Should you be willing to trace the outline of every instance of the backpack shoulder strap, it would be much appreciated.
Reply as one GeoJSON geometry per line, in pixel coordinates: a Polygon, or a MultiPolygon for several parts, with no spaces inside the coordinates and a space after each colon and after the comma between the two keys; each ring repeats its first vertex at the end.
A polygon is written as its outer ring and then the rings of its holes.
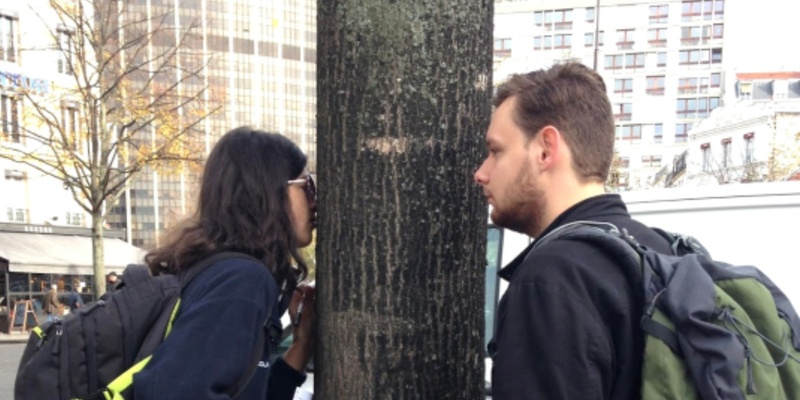
{"type": "Polygon", "coordinates": [[[669,242],[673,255],[699,254],[711,259],[710,253],[708,251],[698,240],[693,237],[688,235],[678,234],[655,227],[651,227],[651,229],[669,242]]]}

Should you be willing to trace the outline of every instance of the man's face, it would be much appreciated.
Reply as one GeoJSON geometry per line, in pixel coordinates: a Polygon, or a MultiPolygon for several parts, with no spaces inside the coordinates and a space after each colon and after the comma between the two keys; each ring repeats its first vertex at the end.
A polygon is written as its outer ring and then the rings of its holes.
{"type": "Polygon", "coordinates": [[[473,179],[483,187],[483,192],[492,208],[491,218],[497,225],[531,235],[544,228],[540,226],[545,203],[543,191],[536,178],[537,171],[531,150],[537,146],[527,139],[525,134],[512,119],[516,100],[512,97],[503,102],[494,113],[486,135],[486,142],[489,154],[475,174],[473,179]]]}

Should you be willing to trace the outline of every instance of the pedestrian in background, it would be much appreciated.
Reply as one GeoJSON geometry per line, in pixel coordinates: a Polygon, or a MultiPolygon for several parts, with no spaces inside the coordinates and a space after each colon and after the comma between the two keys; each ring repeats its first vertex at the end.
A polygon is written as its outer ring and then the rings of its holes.
{"type": "Polygon", "coordinates": [[[45,294],[43,308],[47,318],[47,322],[53,321],[57,319],[61,316],[61,311],[62,305],[58,297],[57,288],[57,284],[54,283],[50,285],[50,290],[45,294]]]}

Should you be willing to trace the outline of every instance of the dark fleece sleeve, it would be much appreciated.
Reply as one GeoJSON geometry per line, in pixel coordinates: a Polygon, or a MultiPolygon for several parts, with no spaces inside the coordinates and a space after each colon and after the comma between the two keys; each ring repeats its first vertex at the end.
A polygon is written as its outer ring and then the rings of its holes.
{"type": "Polygon", "coordinates": [[[306,377],[305,373],[301,372],[295,370],[285,362],[283,358],[277,358],[271,367],[269,380],[267,400],[293,400],[296,389],[305,381],[306,377]]]}

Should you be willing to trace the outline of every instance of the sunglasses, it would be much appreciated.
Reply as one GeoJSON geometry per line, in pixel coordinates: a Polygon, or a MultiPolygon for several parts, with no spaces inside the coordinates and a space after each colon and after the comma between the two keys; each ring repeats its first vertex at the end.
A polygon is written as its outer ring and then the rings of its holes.
{"type": "Polygon", "coordinates": [[[315,202],[317,193],[315,184],[312,173],[306,171],[305,177],[299,179],[289,180],[288,183],[290,185],[303,185],[306,196],[309,202],[315,202]]]}

